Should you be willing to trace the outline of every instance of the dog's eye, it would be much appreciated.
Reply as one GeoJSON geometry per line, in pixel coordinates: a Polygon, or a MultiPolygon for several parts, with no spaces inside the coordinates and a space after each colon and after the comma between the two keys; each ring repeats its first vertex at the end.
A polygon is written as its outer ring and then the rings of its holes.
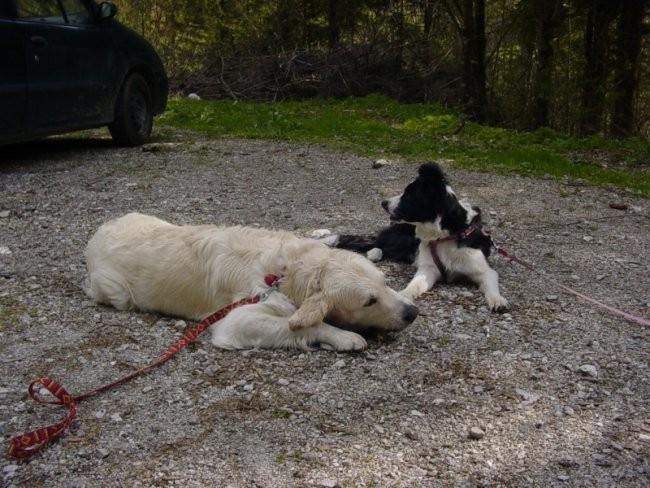
{"type": "Polygon", "coordinates": [[[376,297],[370,297],[366,302],[364,305],[364,307],[368,307],[373,305],[377,303],[377,301],[378,301],[376,297]]]}

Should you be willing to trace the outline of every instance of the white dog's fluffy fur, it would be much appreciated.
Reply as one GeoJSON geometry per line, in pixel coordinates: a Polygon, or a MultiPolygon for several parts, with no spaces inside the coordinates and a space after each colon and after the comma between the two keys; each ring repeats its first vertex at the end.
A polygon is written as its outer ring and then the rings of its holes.
{"type": "Polygon", "coordinates": [[[86,293],[97,302],[109,304],[121,310],[134,308],[197,320],[242,298],[257,295],[266,289],[263,279],[267,273],[282,276],[278,291],[272,292],[266,301],[237,308],[213,326],[212,343],[227,349],[308,347],[314,344],[326,344],[337,350],[360,350],[367,346],[360,334],[337,327],[360,329],[371,327],[397,331],[411,323],[418,314],[415,306],[386,285],[383,274],[366,258],[352,252],[330,248],[322,243],[297,237],[287,232],[244,227],[192,226],[176,226],[154,217],[132,213],[102,225],[89,242],[86,252],[88,275],[85,285],[86,293]]]}

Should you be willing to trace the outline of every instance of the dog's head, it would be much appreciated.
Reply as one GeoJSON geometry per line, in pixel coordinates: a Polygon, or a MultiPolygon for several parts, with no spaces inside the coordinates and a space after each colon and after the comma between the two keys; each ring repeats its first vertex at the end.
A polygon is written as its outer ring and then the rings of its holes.
{"type": "Polygon", "coordinates": [[[450,233],[459,232],[480,217],[480,208],[471,206],[467,201],[459,200],[450,186],[444,173],[436,163],[431,162],[420,165],[417,178],[408,185],[401,195],[385,200],[381,203],[393,222],[402,222],[414,224],[435,223],[450,233]]]}
{"type": "Polygon", "coordinates": [[[386,330],[401,330],[414,321],[418,313],[417,307],[386,285],[384,274],[374,264],[364,257],[353,252],[330,248],[320,245],[303,257],[294,271],[288,270],[287,278],[291,287],[300,287],[295,292],[305,298],[297,300],[299,307],[289,320],[289,325],[292,330],[314,326],[323,321],[342,328],[355,329],[375,328],[386,330]]]}

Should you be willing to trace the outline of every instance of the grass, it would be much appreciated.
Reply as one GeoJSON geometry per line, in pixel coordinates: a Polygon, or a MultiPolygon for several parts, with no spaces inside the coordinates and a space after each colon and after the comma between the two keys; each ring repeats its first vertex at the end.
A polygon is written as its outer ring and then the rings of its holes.
{"type": "Polygon", "coordinates": [[[275,462],[279,464],[284,464],[287,460],[287,456],[291,457],[294,461],[301,461],[303,457],[303,453],[300,449],[288,454],[282,453],[277,453],[275,457],[275,462]]]}
{"type": "Polygon", "coordinates": [[[222,136],[269,139],[326,144],[366,156],[396,158],[417,162],[434,159],[448,159],[450,164],[474,170],[538,177],[547,177],[594,185],[621,188],[645,197],[650,197],[650,144],[643,139],[609,140],[599,137],[578,139],[564,136],[546,128],[531,132],[520,132],[465,122],[459,114],[434,104],[401,104],[384,96],[372,96],[339,100],[312,100],[296,102],[266,103],[220,101],[197,101],[175,98],[170,100],[167,111],[158,120],[158,124],[202,132],[211,138],[222,136]]]}
{"type": "Polygon", "coordinates": [[[283,419],[287,419],[291,416],[290,412],[284,409],[275,409],[272,414],[273,418],[283,419]]]}
{"type": "Polygon", "coordinates": [[[6,329],[20,325],[21,316],[25,315],[29,315],[29,317],[34,318],[39,314],[36,308],[26,306],[16,299],[10,296],[0,296],[0,331],[4,331],[6,329]]]}
{"type": "Polygon", "coordinates": [[[2,296],[0,299],[0,330],[4,330],[6,325],[16,326],[19,322],[19,315],[24,312],[24,308],[19,301],[9,296],[2,296]]]}

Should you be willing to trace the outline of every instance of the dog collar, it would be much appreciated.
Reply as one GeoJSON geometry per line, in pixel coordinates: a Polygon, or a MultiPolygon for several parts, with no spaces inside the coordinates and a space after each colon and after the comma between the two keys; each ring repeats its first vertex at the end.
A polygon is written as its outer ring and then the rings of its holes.
{"type": "Polygon", "coordinates": [[[479,231],[484,235],[489,236],[489,233],[483,228],[482,224],[473,223],[461,232],[434,240],[430,241],[429,245],[432,257],[432,258],[442,277],[445,282],[447,281],[447,273],[437,251],[437,246],[440,242],[451,241],[462,241],[468,238],[477,231],[479,231]]]}
{"type": "Polygon", "coordinates": [[[264,301],[268,298],[273,291],[277,290],[281,277],[273,274],[268,274],[264,276],[264,283],[269,287],[259,295],[259,300],[264,301]]]}

